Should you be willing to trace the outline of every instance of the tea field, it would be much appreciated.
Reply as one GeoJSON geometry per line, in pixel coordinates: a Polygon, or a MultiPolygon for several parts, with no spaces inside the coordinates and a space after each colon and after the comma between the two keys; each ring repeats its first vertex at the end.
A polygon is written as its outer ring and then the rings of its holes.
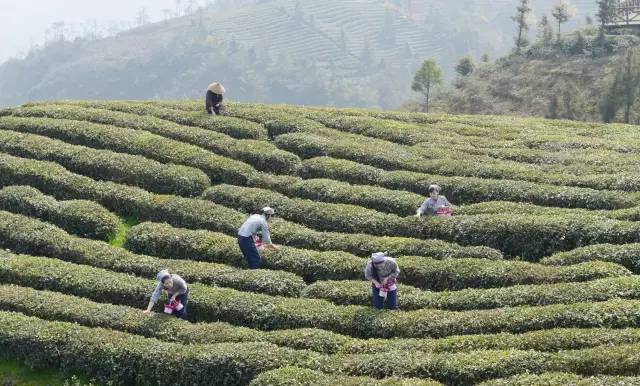
{"type": "Polygon", "coordinates": [[[118,384],[250,385],[640,385],[640,131],[638,127],[490,116],[464,116],[230,103],[225,116],[207,116],[200,101],[64,101],[33,103],[0,112],[0,359],[118,384]],[[271,225],[273,241],[283,248],[265,252],[263,270],[248,270],[234,237],[248,214],[266,205],[276,208],[277,217],[271,225]],[[370,253],[386,250],[400,264],[399,311],[377,311],[371,308],[370,287],[362,272],[370,253]],[[164,267],[182,276],[190,285],[189,322],[163,315],[159,304],[152,315],[142,314],[155,284],[155,274],[164,267]],[[433,182],[442,185],[442,192],[455,206],[454,217],[418,218],[413,216],[433,182]]]}

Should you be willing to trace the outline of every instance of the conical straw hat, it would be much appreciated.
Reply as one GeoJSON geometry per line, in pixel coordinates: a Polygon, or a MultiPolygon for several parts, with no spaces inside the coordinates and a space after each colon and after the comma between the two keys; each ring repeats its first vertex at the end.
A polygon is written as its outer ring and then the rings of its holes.
{"type": "Polygon", "coordinates": [[[223,95],[226,91],[224,87],[218,82],[214,82],[208,86],[208,90],[220,95],[223,95]]]}

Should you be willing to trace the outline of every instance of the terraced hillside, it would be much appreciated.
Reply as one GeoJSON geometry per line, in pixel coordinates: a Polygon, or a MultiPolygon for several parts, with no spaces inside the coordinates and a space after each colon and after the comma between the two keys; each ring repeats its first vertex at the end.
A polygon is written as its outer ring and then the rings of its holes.
{"type": "MultiPolygon", "coordinates": [[[[319,105],[393,108],[419,96],[411,91],[411,82],[416,71],[425,59],[435,58],[447,79],[453,80],[455,64],[466,54],[478,59],[485,52],[496,58],[512,49],[515,24],[511,20],[517,2],[510,0],[413,0],[409,1],[387,0],[256,0],[252,1],[225,1],[229,7],[218,6],[223,1],[198,1],[212,4],[209,9],[147,25],[101,39],[87,37],[66,41],[49,41],[42,49],[34,50],[25,58],[0,63],[0,107],[44,99],[201,98],[207,85],[215,79],[224,83],[234,100],[319,105]]],[[[579,14],[562,27],[566,31],[584,23],[584,15],[594,15],[596,0],[577,0],[579,14]]],[[[531,5],[537,17],[549,13],[557,0],[537,0],[531,5]]]]}
{"type": "Polygon", "coordinates": [[[365,384],[447,385],[640,384],[640,181],[638,174],[640,143],[636,127],[486,116],[451,116],[274,105],[229,104],[227,116],[211,117],[199,111],[201,102],[66,101],[30,104],[0,111],[0,290],[1,357],[125,384],[156,384],[170,381],[184,385],[365,384]],[[273,239],[282,250],[265,252],[264,269],[248,271],[233,236],[249,212],[268,204],[276,208],[280,217],[272,224],[273,239]],[[383,250],[396,257],[401,270],[400,311],[374,311],[362,270],[370,253],[383,250]],[[162,267],[180,274],[190,283],[190,321],[141,313],[162,267]],[[448,199],[458,206],[451,218],[413,218],[431,182],[441,184],[448,199]]]}

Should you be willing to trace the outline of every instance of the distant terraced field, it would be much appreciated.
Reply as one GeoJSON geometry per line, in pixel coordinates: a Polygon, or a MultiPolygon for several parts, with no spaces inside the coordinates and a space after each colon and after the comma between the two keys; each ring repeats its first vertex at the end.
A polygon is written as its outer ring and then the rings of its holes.
{"type": "Polygon", "coordinates": [[[274,105],[229,104],[227,116],[207,116],[198,101],[64,101],[31,104],[0,111],[0,288],[1,358],[86,375],[117,384],[253,385],[304,384],[439,385],[640,384],[640,156],[638,127],[485,116],[454,116],[274,105]],[[234,236],[249,212],[267,205],[275,207],[279,215],[272,225],[273,240],[284,248],[265,252],[264,270],[247,270],[234,236]],[[400,311],[375,311],[370,306],[370,289],[362,274],[368,256],[374,251],[388,251],[400,264],[400,311]],[[154,286],[155,273],[166,267],[191,283],[190,321],[141,313],[154,286]],[[431,183],[438,183],[457,210],[451,218],[413,218],[431,183]]]}

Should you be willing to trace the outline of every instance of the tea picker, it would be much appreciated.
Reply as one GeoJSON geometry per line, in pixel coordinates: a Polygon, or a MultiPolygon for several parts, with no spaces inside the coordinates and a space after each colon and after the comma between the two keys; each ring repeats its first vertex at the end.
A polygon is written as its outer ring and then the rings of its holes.
{"type": "Polygon", "coordinates": [[[164,312],[186,320],[187,314],[187,310],[189,289],[183,278],[176,274],[171,274],[167,269],[160,271],[157,275],[158,283],[153,292],[147,308],[144,312],[145,314],[149,314],[154,305],[156,304],[160,297],[163,289],[166,290],[169,296],[169,301],[164,308],[164,312]]]}
{"type": "Polygon", "coordinates": [[[260,268],[261,262],[261,258],[258,247],[266,249],[268,248],[277,250],[280,249],[271,242],[269,228],[269,224],[275,214],[275,210],[268,206],[261,209],[260,213],[251,215],[243,224],[239,229],[237,238],[239,246],[243,255],[247,262],[250,269],[256,269],[260,268]],[[259,234],[260,235],[258,244],[256,238],[259,234]]]}
{"type": "Polygon", "coordinates": [[[451,216],[453,212],[453,207],[444,195],[440,195],[441,187],[435,184],[429,186],[428,190],[430,197],[424,201],[422,205],[417,209],[416,213],[416,217],[419,217],[423,215],[434,216],[451,216]]]}

